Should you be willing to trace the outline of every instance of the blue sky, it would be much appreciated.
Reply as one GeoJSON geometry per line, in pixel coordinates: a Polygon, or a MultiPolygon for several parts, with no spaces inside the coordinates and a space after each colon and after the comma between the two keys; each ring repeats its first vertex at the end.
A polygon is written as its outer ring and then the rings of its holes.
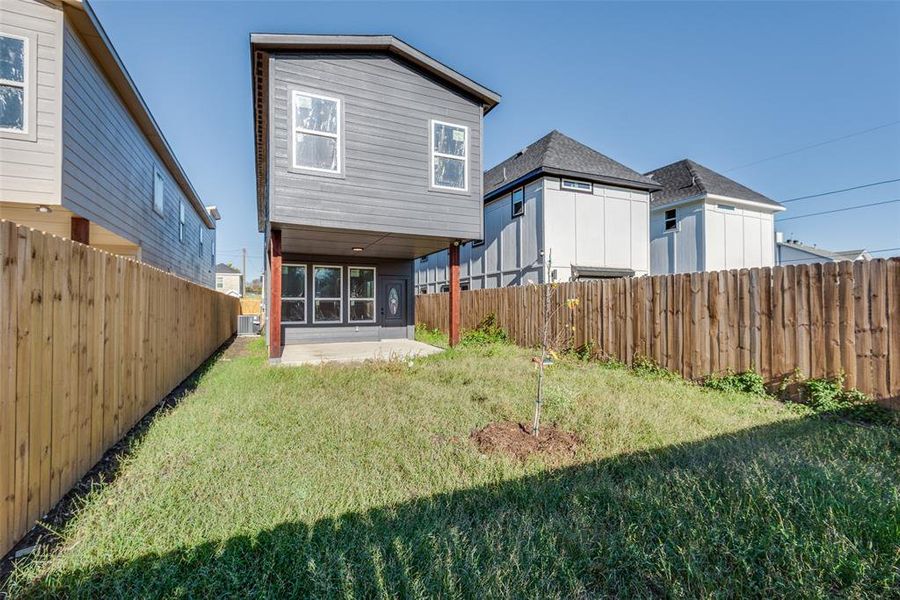
{"type": "MultiPolygon", "coordinates": [[[[256,228],[248,33],[391,33],[503,95],[502,103],[485,119],[485,167],[491,166],[555,128],[643,173],[686,156],[777,200],[781,200],[900,177],[900,3],[474,3],[307,4],[280,2],[119,2],[97,0],[91,3],[202,199],[222,209],[217,245],[220,261],[239,263],[241,247],[248,248],[250,276],[262,271],[262,243],[256,228]],[[891,123],[878,129],[769,160],[764,159],[891,123]]],[[[900,202],[859,210],[788,221],[777,227],[788,236],[831,249],[900,247],[900,202]]],[[[900,182],[791,203],[784,217],[900,198],[900,182]]]]}

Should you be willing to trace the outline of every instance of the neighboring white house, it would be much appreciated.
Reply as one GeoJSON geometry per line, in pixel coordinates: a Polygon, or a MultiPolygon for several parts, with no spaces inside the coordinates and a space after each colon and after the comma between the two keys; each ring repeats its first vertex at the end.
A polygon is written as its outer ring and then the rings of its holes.
{"type": "Polygon", "coordinates": [[[872,256],[864,249],[835,252],[814,246],[803,244],[798,240],[780,240],[781,232],[776,234],[776,260],[778,265],[792,265],[831,262],[865,260],[871,260],[872,256]]]}
{"type": "MultiPolygon", "coordinates": [[[[460,275],[462,289],[492,288],[544,282],[546,262],[551,261],[549,279],[559,281],[640,275],[649,274],[649,225],[650,191],[661,188],[647,177],[554,130],[484,174],[484,240],[463,244],[460,254],[460,275]]],[[[448,290],[448,252],[440,251],[420,258],[416,263],[416,293],[432,293],[448,290]]]]}
{"type": "Polygon", "coordinates": [[[775,258],[774,214],[785,209],[781,204],[695,162],[685,159],[646,174],[663,188],[652,193],[650,227],[651,274],[663,274],[774,266],[775,258]]]}
{"type": "Polygon", "coordinates": [[[236,297],[243,297],[244,293],[244,286],[243,275],[240,270],[226,264],[220,263],[216,265],[215,282],[216,290],[236,297]]]}

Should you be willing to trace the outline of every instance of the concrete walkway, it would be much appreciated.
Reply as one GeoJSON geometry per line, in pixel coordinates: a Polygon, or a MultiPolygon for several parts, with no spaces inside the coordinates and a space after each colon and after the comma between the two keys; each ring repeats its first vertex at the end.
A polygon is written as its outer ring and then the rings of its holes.
{"type": "Polygon", "coordinates": [[[284,366],[312,365],[330,362],[360,362],[370,360],[401,360],[438,353],[443,350],[421,342],[405,339],[358,342],[341,342],[298,344],[285,346],[279,365],[284,366]]]}

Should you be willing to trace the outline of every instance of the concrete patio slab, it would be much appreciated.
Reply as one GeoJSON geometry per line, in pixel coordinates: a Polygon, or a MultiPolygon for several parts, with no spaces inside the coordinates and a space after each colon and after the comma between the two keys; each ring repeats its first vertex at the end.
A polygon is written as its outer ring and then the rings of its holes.
{"type": "Polygon", "coordinates": [[[311,365],[334,362],[360,362],[370,360],[403,360],[442,352],[442,349],[420,342],[407,339],[392,339],[378,341],[317,343],[289,345],[284,347],[281,358],[277,365],[286,366],[311,365]]]}

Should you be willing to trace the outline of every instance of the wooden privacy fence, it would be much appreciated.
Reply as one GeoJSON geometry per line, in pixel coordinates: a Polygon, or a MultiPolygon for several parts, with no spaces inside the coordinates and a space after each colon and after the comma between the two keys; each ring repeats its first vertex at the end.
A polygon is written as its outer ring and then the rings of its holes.
{"type": "Polygon", "coordinates": [[[103,453],[234,333],[240,301],[141,263],[0,220],[0,455],[0,556],[4,553],[100,459],[103,453]]]}
{"type": "MultiPolygon", "coordinates": [[[[900,407],[900,258],[885,260],[831,263],[567,283],[560,284],[551,295],[550,339],[563,340],[562,346],[579,347],[590,345],[595,353],[631,364],[635,356],[643,356],[691,380],[712,373],[756,369],[770,383],[778,383],[798,370],[802,376],[816,378],[846,373],[846,386],[855,387],[891,406],[900,407]],[[565,306],[565,299],[579,299],[574,310],[565,306]]],[[[462,329],[473,329],[491,313],[517,344],[530,347],[540,345],[544,286],[527,286],[462,292],[461,297],[462,329]]],[[[416,322],[447,331],[448,293],[416,296],[416,322]]]]}

